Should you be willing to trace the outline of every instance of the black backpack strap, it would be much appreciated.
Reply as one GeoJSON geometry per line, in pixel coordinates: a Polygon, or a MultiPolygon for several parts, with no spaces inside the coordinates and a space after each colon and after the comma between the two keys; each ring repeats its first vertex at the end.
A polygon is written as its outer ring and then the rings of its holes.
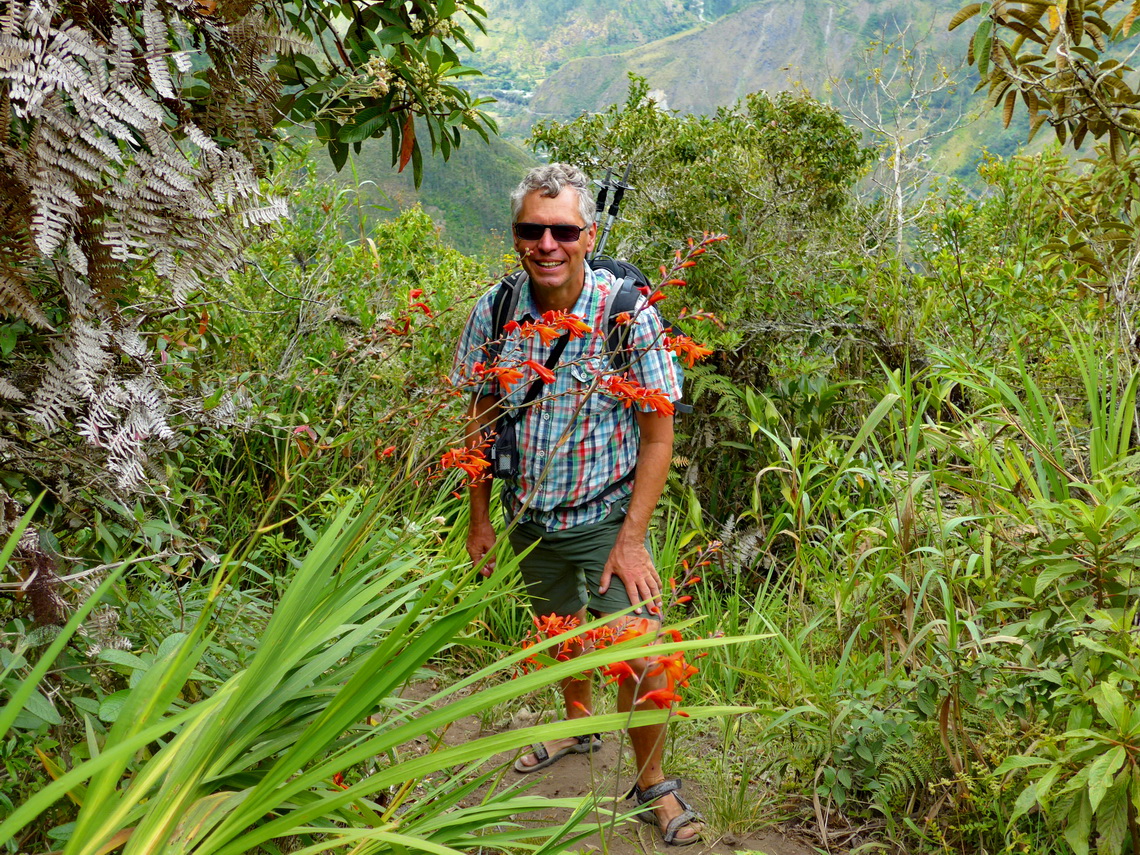
{"type": "Polygon", "coordinates": [[[606,310],[606,351],[610,356],[614,369],[619,372],[624,371],[630,364],[629,339],[633,329],[632,324],[619,324],[616,319],[623,313],[627,313],[632,317],[635,312],[640,294],[635,280],[631,277],[625,277],[609,295],[606,310]]]}
{"type": "MultiPolygon", "coordinates": [[[[523,400],[519,406],[501,417],[501,424],[516,423],[525,415],[528,406],[537,399],[546,382],[540,375],[532,382],[523,400]]],[[[570,339],[570,335],[567,331],[554,344],[544,364],[545,368],[552,371],[557,364],[570,339]]]]}
{"type": "Polygon", "coordinates": [[[526,272],[521,270],[506,277],[501,281],[492,303],[492,337],[487,345],[488,355],[488,362],[493,362],[501,353],[504,341],[504,328],[513,317],[516,311],[522,290],[527,281],[526,272]]]}

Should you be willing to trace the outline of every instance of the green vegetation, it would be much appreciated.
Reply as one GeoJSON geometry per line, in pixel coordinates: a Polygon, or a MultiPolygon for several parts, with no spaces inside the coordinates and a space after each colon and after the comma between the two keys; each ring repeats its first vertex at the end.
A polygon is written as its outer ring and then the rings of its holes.
{"type": "MultiPolygon", "coordinates": [[[[692,781],[713,834],[738,837],[783,822],[827,851],[1140,854],[1140,653],[1136,635],[1140,534],[1135,295],[1135,159],[1110,139],[1081,165],[1054,151],[984,160],[975,179],[980,195],[947,181],[895,205],[854,193],[873,156],[837,111],[804,95],[753,93],[707,117],[660,112],[636,78],[625,103],[570,123],[543,122],[533,136],[544,153],[591,166],[633,160],[637,188],[610,244],[667,279],[661,311],[717,352],[686,371],[696,412],[686,417],[653,538],[662,574],[680,586],[665,619],[684,633],[657,648],[702,656],[674,728],[673,767],[692,781]],[[675,266],[704,231],[727,235],[683,268],[675,266]]],[[[421,207],[381,221],[369,217],[373,175],[357,161],[360,187],[332,182],[307,156],[279,149],[258,194],[289,199],[289,220],[247,250],[241,264],[170,305],[156,269],[123,268],[131,287],[105,296],[138,334],[116,383],[145,375],[165,390],[171,445],[134,454],[142,479],[133,489],[95,477],[98,418],[69,409],[66,433],[33,433],[6,385],[0,530],[6,572],[0,609],[0,847],[9,852],[559,852],[580,850],[589,833],[616,839],[608,794],[550,802],[510,786],[502,775],[513,751],[536,738],[624,727],[615,713],[541,728],[498,726],[575,669],[641,655],[645,637],[561,663],[554,638],[534,638],[509,551],[486,580],[464,559],[466,513],[451,451],[461,443],[465,395],[446,381],[455,341],[474,299],[504,273],[500,248],[454,249],[421,207]],[[472,740],[448,741],[448,729],[473,716],[489,726],[472,740]]],[[[15,389],[34,358],[62,341],[9,312],[0,326],[0,357],[15,389]]],[[[519,161],[495,154],[478,166],[489,195],[499,195],[519,161]]],[[[452,230],[464,180],[442,169],[436,193],[452,230]]],[[[470,205],[480,219],[505,219],[501,197],[470,205]]]]}

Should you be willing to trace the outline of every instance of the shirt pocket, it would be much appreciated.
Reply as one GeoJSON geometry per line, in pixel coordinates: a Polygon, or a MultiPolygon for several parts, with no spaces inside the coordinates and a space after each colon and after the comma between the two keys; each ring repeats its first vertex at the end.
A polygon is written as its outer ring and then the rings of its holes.
{"type": "Polygon", "coordinates": [[[586,396],[580,412],[586,415],[595,416],[606,414],[619,405],[618,401],[604,390],[603,384],[611,369],[609,361],[603,356],[591,356],[571,366],[571,374],[574,380],[573,388],[576,395],[580,398],[586,396]]]}

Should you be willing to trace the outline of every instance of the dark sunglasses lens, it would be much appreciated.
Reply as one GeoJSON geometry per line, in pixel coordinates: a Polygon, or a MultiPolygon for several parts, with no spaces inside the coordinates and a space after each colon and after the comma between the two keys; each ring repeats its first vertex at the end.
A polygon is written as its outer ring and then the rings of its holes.
{"type": "Polygon", "coordinates": [[[582,229],[574,225],[554,225],[550,227],[552,236],[557,242],[564,243],[570,243],[578,240],[582,229]]]}
{"type": "Polygon", "coordinates": [[[514,233],[520,240],[535,241],[540,240],[548,227],[555,241],[562,243],[571,243],[577,241],[583,229],[575,225],[548,225],[533,223],[514,223],[514,233]]]}

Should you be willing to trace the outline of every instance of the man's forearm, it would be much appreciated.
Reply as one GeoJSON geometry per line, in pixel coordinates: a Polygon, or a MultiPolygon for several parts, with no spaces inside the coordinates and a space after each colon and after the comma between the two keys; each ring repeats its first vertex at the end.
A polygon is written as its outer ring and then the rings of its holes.
{"type": "Polygon", "coordinates": [[[638,419],[641,430],[641,438],[636,465],[634,485],[627,512],[619,537],[624,540],[640,543],[645,539],[650,521],[664,488],[672,459],[673,443],[672,419],[650,414],[639,414],[638,419]]]}
{"type": "MultiPolygon", "coordinates": [[[[483,441],[486,428],[493,424],[499,413],[498,401],[493,397],[486,396],[479,398],[473,398],[468,414],[466,445],[470,448],[477,446],[483,441]]],[[[485,478],[467,488],[470,504],[470,516],[472,524],[489,524],[490,519],[491,479],[485,478]]]]}

